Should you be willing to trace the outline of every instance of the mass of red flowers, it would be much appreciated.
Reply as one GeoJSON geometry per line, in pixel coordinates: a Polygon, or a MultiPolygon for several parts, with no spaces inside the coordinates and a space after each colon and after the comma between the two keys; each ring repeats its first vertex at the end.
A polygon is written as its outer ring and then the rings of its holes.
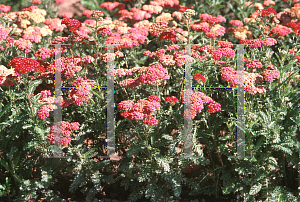
{"type": "Polygon", "coordinates": [[[11,66],[15,67],[14,71],[18,74],[22,73],[23,74],[27,74],[32,71],[41,72],[39,73],[45,72],[45,68],[41,66],[39,62],[37,60],[30,58],[18,57],[11,60],[8,65],[11,66]]]}

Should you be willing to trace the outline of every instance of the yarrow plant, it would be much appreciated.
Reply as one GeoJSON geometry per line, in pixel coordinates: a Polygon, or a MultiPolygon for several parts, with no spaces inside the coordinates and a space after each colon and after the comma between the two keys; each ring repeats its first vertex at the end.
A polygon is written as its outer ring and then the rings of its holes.
{"type": "Polygon", "coordinates": [[[0,6],[0,170],[0,201],[23,201],[40,200],[55,201],[72,200],[92,201],[115,194],[112,190],[118,189],[118,199],[125,201],[185,201],[188,195],[200,199],[209,194],[212,201],[228,200],[259,201],[299,201],[297,174],[300,170],[299,159],[299,78],[300,55],[299,50],[299,6],[296,0],[287,2],[275,0],[249,2],[195,1],[162,0],[140,1],[107,1],[97,4],[84,0],[77,4],[76,13],[55,13],[70,2],[61,0],[34,0],[23,6],[21,1],[5,1],[0,6]]]}

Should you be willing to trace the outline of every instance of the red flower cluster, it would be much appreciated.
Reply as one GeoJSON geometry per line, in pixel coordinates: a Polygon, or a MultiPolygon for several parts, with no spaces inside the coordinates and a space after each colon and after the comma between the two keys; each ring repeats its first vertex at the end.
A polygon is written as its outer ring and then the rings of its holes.
{"type": "Polygon", "coordinates": [[[215,112],[221,111],[221,104],[214,101],[212,101],[208,106],[208,112],[213,113],[217,113],[215,112]]]}
{"type": "Polygon", "coordinates": [[[156,125],[159,121],[153,117],[152,114],[155,110],[156,109],[160,109],[160,103],[161,101],[158,96],[154,95],[152,95],[147,98],[147,100],[142,99],[138,100],[135,104],[134,102],[130,100],[126,100],[119,103],[117,107],[121,110],[125,110],[120,114],[125,118],[131,120],[143,120],[144,117],[148,117],[142,122],[145,124],[149,124],[152,126],[156,125]],[[132,109],[129,111],[127,110],[132,109]]]}
{"type": "Polygon", "coordinates": [[[178,102],[180,101],[174,96],[169,97],[169,96],[165,98],[165,102],[168,102],[173,105],[178,102]]]}
{"type": "Polygon", "coordinates": [[[272,8],[268,8],[264,10],[258,10],[257,12],[262,16],[270,16],[268,15],[272,14],[276,15],[277,14],[275,10],[272,8]]]}
{"type": "Polygon", "coordinates": [[[300,36],[300,23],[298,22],[299,23],[291,22],[287,24],[287,25],[293,29],[295,33],[296,36],[300,36]]]}
{"type": "Polygon", "coordinates": [[[158,81],[163,80],[169,79],[169,76],[167,70],[159,63],[154,63],[152,64],[151,64],[149,69],[143,74],[139,76],[139,80],[141,83],[150,84],[156,84],[158,81]]]}
{"type": "Polygon", "coordinates": [[[216,17],[214,17],[206,13],[202,14],[200,14],[199,17],[202,21],[203,22],[207,22],[211,24],[219,23],[224,22],[226,22],[226,18],[225,18],[221,15],[220,15],[216,17]]]}
{"type": "Polygon", "coordinates": [[[261,47],[262,40],[260,39],[245,40],[241,39],[243,40],[240,40],[239,44],[247,44],[250,46],[248,47],[252,47],[256,48],[261,47]]]}
{"type": "Polygon", "coordinates": [[[224,67],[220,69],[221,74],[221,78],[222,80],[226,80],[226,81],[231,83],[229,84],[233,87],[236,87],[237,81],[237,79],[236,70],[230,67],[224,67]]]}
{"type": "Polygon", "coordinates": [[[201,74],[195,74],[194,79],[198,80],[198,83],[200,83],[200,80],[204,82],[206,82],[206,81],[205,77],[201,74]]]}
{"type": "Polygon", "coordinates": [[[62,24],[66,25],[66,26],[70,27],[69,30],[70,31],[71,31],[75,32],[77,29],[77,28],[81,27],[81,23],[80,21],[76,19],[64,18],[61,23],[62,24]]]}
{"type": "Polygon", "coordinates": [[[218,41],[218,45],[222,46],[224,48],[232,48],[233,47],[233,43],[232,42],[224,41],[218,41]]]}
{"type": "Polygon", "coordinates": [[[177,36],[176,38],[176,34],[174,30],[169,30],[171,31],[165,31],[160,34],[159,38],[162,39],[168,39],[172,41],[178,41],[177,36]]]}
{"type": "Polygon", "coordinates": [[[74,130],[78,130],[80,125],[78,122],[69,123],[63,121],[58,123],[57,124],[56,126],[52,126],[49,132],[48,139],[51,144],[59,144],[63,146],[68,146],[71,140],[71,131],[74,130]],[[62,137],[62,138],[60,137],[61,135],[62,137]],[[60,130],[61,128],[61,132],[60,130]],[[59,127],[60,126],[62,127],[59,127]]]}
{"type": "Polygon", "coordinates": [[[69,91],[69,98],[70,102],[75,104],[79,106],[83,104],[84,104],[84,102],[88,103],[89,99],[88,95],[91,88],[96,83],[92,80],[86,79],[88,80],[86,80],[82,78],[79,78],[73,82],[72,85],[77,87],[69,91]]]}
{"type": "Polygon", "coordinates": [[[183,114],[184,119],[193,119],[196,117],[197,113],[201,113],[202,109],[204,108],[204,104],[213,103],[209,105],[208,106],[208,110],[210,113],[214,113],[221,110],[221,105],[218,103],[212,100],[213,99],[209,97],[204,94],[205,93],[199,92],[194,92],[191,90],[183,90],[180,96],[182,99],[182,104],[186,104],[189,105],[188,109],[185,110],[183,114]],[[187,97],[187,101],[186,99],[187,97]]]}
{"type": "Polygon", "coordinates": [[[247,60],[249,59],[244,58],[243,60],[246,64],[247,67],[249,67],[253,68],[253,72],[257,71],[256,70],[256,68],[262,68],[262,64],[259,60],[255,59],[247,60]]]}
{"type": "Polygon", "coordinates": [[[10,66],[14,66],[15,67],[14,71],[18,74],[22,73],[23,74],[28,74],[30,71],[45,72],[45,71],[44,67],[41,66],[39,62],[34,59],[21,57],[18,57],[11,60],[8,65],[10,66]]]}
{"type": "Polygon", "coordinates": [[[278,33],[276,37],[279,36],[286,36],[286,35],[291,33],[292,31],[292,29],[283,25],[278,24],[273,28],[271,30],[271,34],[273,34],[278,33]]]}

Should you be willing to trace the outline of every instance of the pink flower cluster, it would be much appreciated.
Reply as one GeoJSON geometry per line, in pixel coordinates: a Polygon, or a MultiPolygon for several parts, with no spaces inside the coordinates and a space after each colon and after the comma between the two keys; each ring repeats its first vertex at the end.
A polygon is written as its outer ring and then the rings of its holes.
{"type": "Polygon", "coordinates": [[[232,48],[233,47],[233,43],[232,42],[224,41],[218,41],[218,45],[222,46],[224,48],[232,48]]]}
{"type": "Polygon", "coordinates": [[[179,0],[152,0],[154,1],[150,1],[151,6],[152,5],[156,5],[168,8],[170,8],[174,7],[179,6],[179,0]]]}
{"type": "Polygon", "coordinates": [[[274,82],[273,81],[274,78],[278,79],[280,75],[280,72],[277,70],[264,70],[262,74],[263,75],[265,80],[270,82],[274,82]]]}
{"type": "Polygon", "coordinates": [[[147,100],[142,99],[138,100],[135,104],[133,101],[129,100],[122,101],[118,104],[117,108],[124,111],[121,112],[121,116],[122,116],[127,119],[132,120],[137,120],[135,121],[143,120],[143,124],[148,124],[152,126],[156,125],[159,121],[153,117],[152,114],[156,109],[159,110],[160,108],[160,103],[161,101],[158,96],[154,95],[152,95],[147,98],[147,100]]]}
{"type": "Polygon", "coordinates": [[[206,37],[214,39],[218,37],[223,36],[226,32],[226,28],[222,26],[217,24],[218,25],[214,25],[210,30],[210,31],[205,33],[205,35],[206,37]]]}
{"type": "Polygon", "coordinates": [[[131,11],[129,11],[125,9],[123,9],[114,14],[115,16],[119,16],[119,20],[129,20],[140,21],[142,20],[151,18],[151,14],[145,11],[134,7],[135,8],[131,8],[131,11]]]}
{"type": "Polygon", "coordinates": [[[139,78],[132,79],[130,78],[119,82],[118,84],[123,87],[128,87],[133,88],[140,85],[141,83],[139,79],[139,78]]]}
{"type": "MultiPolygon", "coordinates": [[[[47,104],[42,106],[41,106],[38,112],[38,114],[37,116],[41,119],[47,119],[45,118],[49,117],[49,113],[50,111],[54,111],[55,107],[54,102],[55,104],[55,98],[50,96],[52,95],[51,91],[47,90],[43,90],[45,91],[42,91],[38,94],[42,94],[38,102],[40,104],[47,104]]],[[[71,103],[68,100],[64,99],[62,99],[60,104],[62,107],[66,107],[71,103]]]]}
{"type": "Polygon", "coordinates": [[[116,75],[120,78],[127,75],[132,75],[132,71],[128,69],[125,69],[122,68],[114,70],[113,74],[112,72],[108,72],[112,75],[116,75]]]}
{"type": "Polygon", "coordinates": [[[245,91],[253,95],[257,94],[255,93],[259,93],[261,94],[266,93],[266,91],[264,87],[259,86],[249,85],[250,86],[245,86],[245,91]]]}
{"type": "MultiPolygon", "coordinates": [[[[82,67],[78,65],[82,64],[85,60],[82,61],[82,58],[76,57],[70,57],[64,58],[66,57],[61,57],[61,72],[65,73],[64,74],[64,76],[67,80],[75,76],[77,72],[79,72],[82,68],[82,67]]],[[[47,70],[52,73],[55,73],[55,63],[56,65],[55,59],[51,64],[47,66],[47,70]]]]}
{"type": "Polygon", "coordinates": [[[235,55],[235,51],[230,48],[217,48],[219,49],[214,49],[210,50],[211,55],[212,53],[212,58],[217,59],[221,59],[223,57],[229,58],[233,58],[235,55]]]}
{"type": "Polygon", "coordinates": [[[248,47],[252,47],[256,48],[261,47],[262,40],[261,39],[257,39],[245,40],[241,39],[243,40],[240,40],[239,44],[247,44],[250,46],[248,47]]]}
{"type": "Polygon", "coordinates": [[[52,93],[48,90],[45,90],[40,92],[40,94],[42,94],[38,102],[40,104],[48,104],[46,105],[41,106],[38,112],[38,114],[37,116],[41,119],[45,119],[50,116],[49,113],[50,111],[54,111],[55,107],[54,102],[54,97],[50,97],[52,93]]]}
{"type": "Polygon", "coordinates": [[[239,20],[230,20],[232,21],[228,22],[234,26],[240,27],[244,26],[243,22],[239,20]]]}
{"type": "Polygon", "coordinates": [[[33,46],[30,40],[26,40],[26,39],[21,38],[17,40],[16,40],[14,44],[18,47],[18,49],[26,51],[24,52],[27,53],[31,52],[31,49],[33,46]]]}
{"type": "Polygon", "coordinates": [[[224,17],[220,15],[216,17],[214,17],[206,13],[202,14],[200,14],[199,17],[202,21],[203,22],[207,22],[211,24],[221,23],[222,22],[226,22],[226,18],[224,18],[224,17]]]}
{"type": "Polygon", "coordinates": [[[291,33],[292,31],[292,29],[283,25],[278,24],[273,28],[272,28],[270,32],[272,32],[269,34],[273,34],[278,33],[278,35],[274,37],[281,36],[286,36],[286,35],[291,33]]]}
{"type": "Polygon", "coordinates": [[[193,23],[190,25],[192,29],[196,31],[197,32],[209,32],[210,30],[210,25],[206,22],[195,22],[197,23],[193,23]]]}
{"type": "Polygon", "coordinates": [[[123,34],[121,37],[119,33],[112,33],[111,36],[107,37],[106,42],[107,44],[111,44],[117,47],[119,50],[125,48],[131,48],[134,46],[138,46],[146,41],[148,34],[148,29],[144,27],[139,27],[141,28],[134,28],[128,29],[129,34],[123,34]]]}
{"type": "MultiPolygon", "coordinates": [[[[229,48],[225,47],[227,48],[219,48],[215,49],[215,48],[209,45],[206,45],[201,47],[200,46],[199,51],[206,51],[211,54],[213,59],[221,59],[222,57],[229,58],[233,58],[235,55],[235,51],[233,49],[229,48]]],[[[230,44],[227,45],[230,46],[230,44]]]]}
{"type": "Polygon", "coordinates": [[[77,122],[70,123],[62,121],[62,122],[57,123],[57,125],[56,126],[52,126],[49,132],[48,139],[51,144],[60,144],[63,146],[68,146],[71,140],[72,129],[73,130],[79,130],[79,128],[80,124],[77,122]],[[62,139],[61,137],[62,135],[62,139]]]}
{"type": "Polygon", "coordinates": [[[97,33],[102,35],[106,35],[106,33],[109,37],[110,35],[111,37],[112,33],[110,28],[105,26],[106,27],[102,27],[98,28],[97,33]]]}
{"type": "Polygon", "coordinates": [[[277,44],[277,43],[276,39],[272,38],[267,38],[263,40],[262,43],[264,46],[272,46],[276,44],[277,44]]]}
{"type": "Polygon", "coordinates": [[[12,28],[8,27],[9,28],[1,28],[0,26],[0,41],[1,41],[5,39],[9,36],[10,31],[11,33],[12,28]]]}
{"type": "MultiPolygon", "coordinates": [[[[263,87],[259,86],[255,86],[254,83],[262,83],[261,77],[259,74],[253,73],[249,73],[244,71],[244,76],[245,80],[244,82],[245,86],[244,87],[246,92],[247,92],[253,95],[257,93],[265,93],[266,91],[263,87]]],[[[237,87],[238,79],[236,70],[230,67],[224,67],[220,69],[221,75],[221,79],[226,81],[229,82],[232,87],[237,87]]]]}
{"type": "Polygon", "coordinates": [[[10,11],[11,10],[11,6],[7,6],[3,4],[0,4],[0,11],[4,11],[6,13],[10,11]]]}
{"type": "Polygon", "coordinates": [[[73,86],[76,86],[76,88],[71,89],[69,92],[69,100],[70,102],[79,106],[83,104],[84,104],[84,102],[88,103],[89,99],[88,95],[90,90],[91,90],[91,87],[93,87],[95,83],[95,81],[87,79],[79,78],[72,83],[73,86]]]}
{"type": "Polygon", "coordinates": [[[33,56],[38,57],[42,59],[46,59],[49,58],[53,55],[55,55],[55,51],[53,49],[45,48],[41,48],[33,54],[35,55],[33,56]]]}
{"type": "Polygon", "coordinates": [[[221,105],[213,100],[213,99],[207,96],[203,93],[198,91],[194,92],[191,90],[183,90],[180,96],[182,100],[182,104],[186,104],[188,105],[188,109],[185,110],[183,114],[184,119],[193,119],[196,117],[197,113],[201,113],[202,109],[204,109],[204,104],[206,104],[210,103],[208,106],[208,110],[210,113],[214,113],[220,111],[221,111],[221,105]]]}
{"type": "Polygon", "coordinates": [[[62,24],[62,19],[56,18],[52,18],[54,19],[47,19],[43,22],[47,25],[48,25],[49,29],[51,30],[55,30],[56,32],[63,31],[63,29],[67,27],[65,24],[62,24]]]}
{"type": "Polygon", "coordinates": [[[249,67],[253,68],[253,72],[257,71],[256,70],[256,68],[262,68],[262,64],[259,60],[255,59],[251,59],[249,60],[245,58],[243,60],[246,64],[247,67],[249,67]]]}
{"type": "Polygon", "coordinates": [[[110,11],[113,10],[118,9],[116,8],[120,9],[124,9],[125,8],[125,4],[117,2],[105,2],[101,4],[100,7],[105,8],[110,11]]]}
{"type": "Polygon", "coordinates": [[[143,10],[149,12],[147,13],[154,14],[152,13],[157,14],[158,14],[162,12],[163,9],[164,8],[158,5],[143,5],[142,8],[143,10]]]}
{"type": "Polygon", "coordinates": [[[221,74],[221,78],[222,80],[226,80],[226,81],[231,83],[229,84],[233,87],[237,87],[237,77],[236,70],[230,67],[224,67],[220,69],[221,74]]]}
{"type": "Polygon", "coordinates": [[[161,64],[157,62],[150,65],[150,68],[145,72],[147,73],[142,74],[139,76],[139,80],[141,83],[150,84],[156,84],[158,81],[163,80],[169,79],[169,76],[167,71],[161,64]]]}

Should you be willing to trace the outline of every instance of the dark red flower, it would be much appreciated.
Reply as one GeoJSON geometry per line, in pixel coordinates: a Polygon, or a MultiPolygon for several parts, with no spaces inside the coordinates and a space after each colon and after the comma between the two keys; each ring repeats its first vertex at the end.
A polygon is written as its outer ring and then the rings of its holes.
{"type": "Polygon", "coordinates": [[[276,15],[277,14],[275,10],[272,8],[268,8],[264,10],[259,10],[258,13],[259,13],[263,16],[270,16],[268,15],[272,14],[276,15]]]}
{"type": "Polygon", "coordinates": [[[174,30],[170,30],[172,31],[165,31],[160,34],[160,39],[168,39],[172,41],[178,41],[177,36],[176,38],[176,34],[174,30]]]}
{"type": "Polygon", "coordinates": [[[76,19],[64,18],[61,23],[61,24],[65,24],[66,26],[70,27],[69,30],[70,31],[76,31],[77,29],[77,28],[81,27],[81,23],[80,21],[76,19]]]}
{"type": "Polygon", "coordinates": [[[205,77],[203,75],[199,74],[195,74],[194,79],[197,79],[198,81],[198,79],[203,81],[204,83],[206,81],[205,77]]]}
{"type": "Polygon", "coordinates": [[[300,32],[300,23],[290,22],[286,25],[290,27],[294,30],[296,36],[299,36],[300,34],[299,30],[300,32]]]}
{"type": "Polygon", "coordinates": [[[41,66],[39,62],[34,59],[21,57],[18,57],[11,60],[8,65],[10,66],[14,66],[16,68],[14,69],[17,74],[21,73],[24,74],[28,74],[30,71],[45,72],[45,68],[41,66]]]}

